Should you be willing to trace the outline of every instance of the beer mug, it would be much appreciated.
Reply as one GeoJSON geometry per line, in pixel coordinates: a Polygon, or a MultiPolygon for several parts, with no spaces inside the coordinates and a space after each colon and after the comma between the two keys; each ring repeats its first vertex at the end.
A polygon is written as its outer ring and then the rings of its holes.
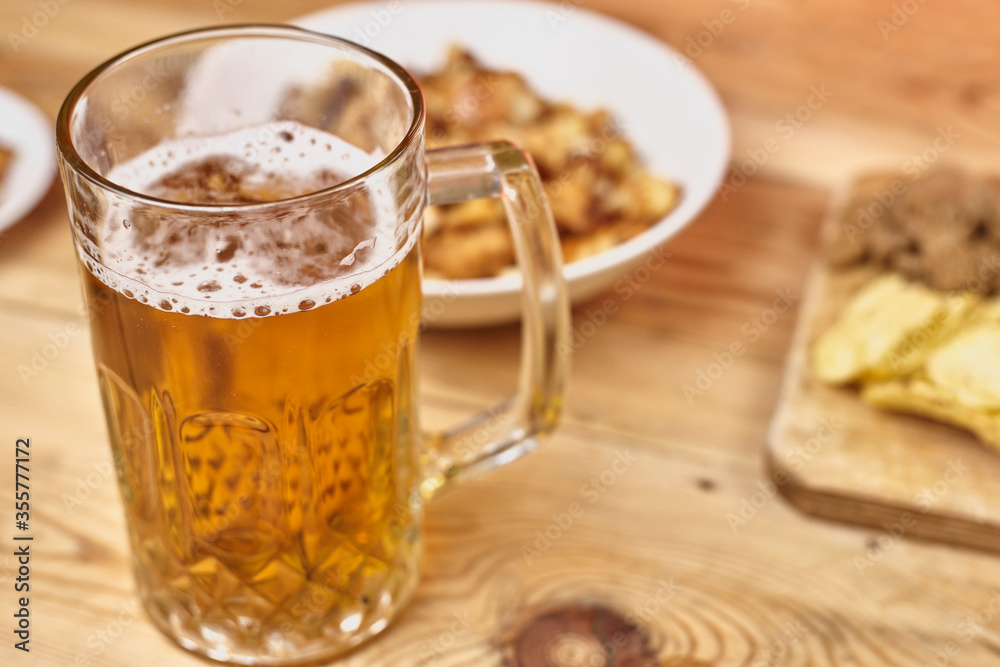
{"type": "Polygon", "coordinates": [[[154,623],[179,645],[213,659],[249,665],[272,665],[328,658],[383,630],[416,589],[420,559],[423,504],[449,483],[509,461],[532,449],[558,421],[563,393],[569,316],[558,239],[536,171],[527,153],[506,142],[425,151],[423,98],[413,79],[397,63],[348,41],[289,27],[239,26],[191,31],[140,46],[99,66],[73,89],[58,115],[57,139],[70,217],[87,302],[97,374],[125,510],[139,592],[154,623]],[[478,198],[500,197],[507,212],[523,279],[522,356],[518,393],[508,401],[444,433],[420,434],[414,397],[418,332],[422,325],[420,238],[423,206],[478,198]]]}

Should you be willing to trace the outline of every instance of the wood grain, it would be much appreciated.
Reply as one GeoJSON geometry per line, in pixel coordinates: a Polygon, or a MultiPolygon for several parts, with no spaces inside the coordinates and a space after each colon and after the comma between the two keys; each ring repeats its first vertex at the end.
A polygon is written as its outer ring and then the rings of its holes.
{"type": "MultiPolygon", "coordinates": [[[[595,605],[635,617],[663,665],[926,666],[942,655],[949,665],[991,665],[1000,660],[1000,561],[981,552],[902,539],[861,573],[854,562],[881,533],[806,517],[779,497],[769,498],[743,526],[729,522],[768,478],[761,451],[778,393],[798,304],[763,330],[753,325],[783,288],[801,294],[829,190],[865,164],[896,165],[925,148],[939,125],[953,123],[964,135],[946,157],[974,167],[996,163],[1000,139],[995,122],[1000,54],[993,38],[996,6],[978,2],[926,3],[886,42],[875,23],[892,12],[893,2],[754,0],[694,61],[718,88],[732,116],[736,161],[771,137],[781,137],[781,146],[738,191],[714,202],[698,222],[667,248],[674,256],[576,350],[565,424],[539,452],[442,497],[429,508],[424,575],[415,599],[390,630],[337,665],[509,665],[508,639],[528,622],[559,605],[595,605]],[[524,556],[554,521],[625,449],[638,459],[535,559],[524,556]],[[826,82],[834,95],[791,138],[779,134],[775,124],[803,103],[811,86],[826,82]],[[683,390],[735,341],[747,349],[707,391],[689,401],[683,390]]],[[[161,636],[136,608],[124,524],[116,485],[94,468],[110,460],[86,333],[80,333],[27,385],[17,372],[53,333],[83,319],[62,195],[56,187],[42,205],[0,240],[0,414],[5,444],[25,434],[33,441],[32,653],[14,651],[8,629],[0,643],[0,664],[55,666],[203,665],[161,636]]],[[[0,2],[0,83],[32,98],[53,119],[69,87],[98,62],[142,40],[220,20],[211,0],[72,0],[16,53],[7,38],[40,8],[34,0],[0,2]]],[[[424,423],[439,426],[502,399],[513,388],[519,331],[506,327],[479,331],[430,333],[423,339],[424,423]]],[[[734,2],[591,1],[584,6],[633,23],[681,49],[734,2]]],[[[327,4],[317,0],[243,0],[224,21],[284,21],[327,4]]],[[[0,464],[0,540],[11,553],[13,464],[0,464]]],[[[14,559],[0,554],[0,617],[13,614],[14,559]]],[[[577,308],[575,325],[581,324],[613,291],[577,308]]]]}

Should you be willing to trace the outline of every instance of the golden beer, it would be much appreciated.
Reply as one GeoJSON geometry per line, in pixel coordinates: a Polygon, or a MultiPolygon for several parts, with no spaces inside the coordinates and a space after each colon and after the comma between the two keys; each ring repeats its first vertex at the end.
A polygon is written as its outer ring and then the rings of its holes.
{"type": "MultiPolygon", "coordinates": [[[[417,488],[412,366],[420,313],[419,246],[413,243],[381,277],[365,287],[355,283],[341,299],[296,285],[290,301],[272,280],[272,294],[248,304],[208,300],[226,290],[203,288],[235,272],[235,282],[254,273],[241,269],[239,253],[216,266],[196,267],[187,280],[206,293],[202,301],[154,299],[109,285],[84,266],[85,293],[90,312],[94,352],[142,590],[157,621],[178,634],[225,635],[227,644],[264,658],[301,651],[328,633],[361,632],[386,621],[416,579],[419,500],[411,497],[417,488]]],[[[203,165],[187,165],[161,181],[191,187],[203,165]]],[[[255,194],[243,189],[242,197],[265,202],[282,188],[263,182],[255,194]]],[[[164,194],[192,202],[208,196],[187,190],[164,194]]],[[[335,266],[340,284],[352,278],[335,266]]]]}

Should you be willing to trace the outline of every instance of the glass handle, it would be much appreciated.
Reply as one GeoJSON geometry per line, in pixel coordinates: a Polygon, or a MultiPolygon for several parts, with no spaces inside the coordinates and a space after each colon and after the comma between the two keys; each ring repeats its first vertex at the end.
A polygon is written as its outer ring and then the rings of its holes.
{"type": "Polygon", "coordinates": [[[522,302],[522,350],[518,393],[502,403],[446,431],[426,435],[421,494],[428,499],[450,483],[510,462],[537,447],[538,441],[555,427],[562,409],[568,363],[569,303],[562,271],[561,251],[555,225],[536,169],[528,153],[508,141],[428,150],[428,203],[432,205],[499,196],[506,211],[523,285],[522,302]]]}

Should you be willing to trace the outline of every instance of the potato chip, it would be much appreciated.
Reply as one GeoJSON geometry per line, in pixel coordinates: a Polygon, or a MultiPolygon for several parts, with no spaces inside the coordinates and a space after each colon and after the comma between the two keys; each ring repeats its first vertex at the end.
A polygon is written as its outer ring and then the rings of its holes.
{"type": "Polygon", "coordinates": [[[933,349],[967,324],[968,317],[982,300],[977,295],[970,293],[957,293],[946,296],[941,306],[924,325],[906,334],[898,345],[887,355],[885,359],[864,375],[864,380],[880,380],[907,375],[921,367],[933,349]]]}
{"type": "Polygon", "coordinates": [[[895,372],[898,366],[910,366],[919,349],[933,340],[949,320],[953,307],[944,296],[922,286],[908,283],[896,274],[887,274],[866,285],[846,306],[840,318],[817,342],[813,351],[813,366],[819,378],[833,384],[844,384],[872,374],[885,376],[885,371],[895,372]]]}
{"type": "Polygon", "coordinates": [[[971,407],[957,401],[953,395],[931,382],[924,380],[893,380],[885,382],[877,382],[868,384],[863,387],[861,394],[862,399],[879,408],[908,413],[929,418],[968,430],[984,442],[1000,451],[1000,415],[971,407]]]}
{"type": "Polygon", "coordinates": [[[1000,297],[995,297],[984,300],[970,313],[966,324],[970,326],[974,324],[989,322],[995,322],[1000,323],[1000,297]]]}
{"type": "Polygon", "coordinates": [[[965,406],[983,409],[1000,409],[1000,323],[984,323],[965,329],[928,354],[925,365],[926,377],[943,391],[965,406]]]}

